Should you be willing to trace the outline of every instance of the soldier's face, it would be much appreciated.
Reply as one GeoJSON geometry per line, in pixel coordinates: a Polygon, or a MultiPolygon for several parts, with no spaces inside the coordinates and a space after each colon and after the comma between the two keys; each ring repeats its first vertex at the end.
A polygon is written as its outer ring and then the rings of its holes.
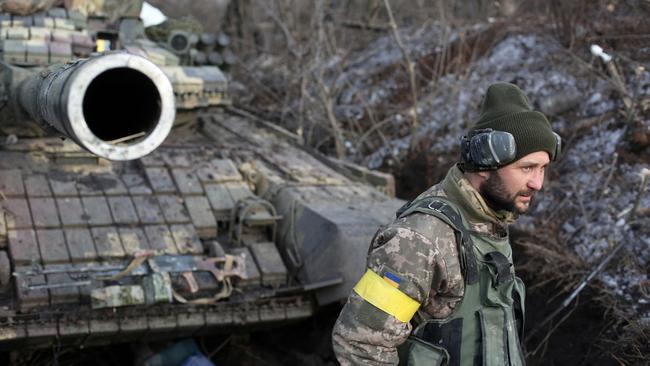
{"type": "Polygon", "coordinates": [[[550,161],[548,153],[540,151],[529,154],[514,162],[495,171],[489,173],[488,177],[480,186],[479,191],[489,205],[496,210],[505,210],[522,214],[528,211],[532,202],[535,193],[541,189],[543,185],[545,170],[550,161]]]}

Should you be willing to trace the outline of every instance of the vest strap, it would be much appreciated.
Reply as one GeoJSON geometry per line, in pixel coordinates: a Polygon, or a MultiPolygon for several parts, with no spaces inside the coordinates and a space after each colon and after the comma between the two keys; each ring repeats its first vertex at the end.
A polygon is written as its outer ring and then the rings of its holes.
{"type": "Polygon", "coordinates": [[[394,287],[373,271],[368,269],[355,286],[353,290],[366,301],[376,307],[390,315],[405,323],[410,321],[421,304],[408,296],[398,289],[394,287]]]}
{"type": "Polygon", "coordinates": [[[486,253],[485,258],[488,263],[495,267],[497,272],[496,281],[496,285],[499,286],[503,284],[507,284],[513,281],[514,277],[510,269],[512,265],[505,255],[497,251],[486,253]]]}

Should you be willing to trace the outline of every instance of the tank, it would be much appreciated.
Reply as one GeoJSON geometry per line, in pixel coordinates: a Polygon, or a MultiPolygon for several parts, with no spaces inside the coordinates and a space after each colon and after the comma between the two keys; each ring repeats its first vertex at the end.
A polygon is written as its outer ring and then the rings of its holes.
{"type": "Polygon", "coordinates": [[[139,339],[173,338],[281,325],[311,316],[322,306],[343,301],[364,269],[368,243],[379,225],[389,222],[402,201],[395,199],[393,177],[321,155],[302,146],[299,136],[229,106],[226,76],[216,64],[226,62],[223,49],[229,41],[224,35],[197,35],[186,29],[170,29],[158,39],[148,38],[137,15],[143,3],[130,1],[124,13],[112,14],[105,7],[115,2],[105,0],[95,7],[93,1],[65,1],[66,7],[51,7],[51,1],[22,1],[0,2],[5,13],[1,14],[0,159],[0,349],[22,349],[54,345],[88,346],[139,339]]]}

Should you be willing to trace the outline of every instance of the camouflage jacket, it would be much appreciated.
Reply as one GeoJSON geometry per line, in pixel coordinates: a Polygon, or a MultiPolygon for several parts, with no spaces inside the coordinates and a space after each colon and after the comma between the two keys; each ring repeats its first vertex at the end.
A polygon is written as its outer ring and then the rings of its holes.
{"type": "MultiPolygon", "coordinates": [[[[401,280],[398,289],[421,305],[411,322],[403,322],[368,303],[356,293],[352,292],[335,325],[332,336],[334,352],[341,365],[396,365],[398,361],[396,347],[403,343],[411,333],[413,323],[417,324],[427,318],[444,318],[450,315],[464,294],[464,282],[461,271],[455,234],[452,228],[439,219],[422,213],[417,213],[397,219],[390,225],[380,228],[371,245],[367,263],[369,269],[382,276],[388,271],[399,274],[401,280]]],[[[489,208],[481,196],[470,184],[457,167],[452,167],[444,180],[422,193],[417,199],[432,196],[445,197],[458,205],[474,230],[502,237],[507,230],[507,225],[515,219],[512,213],[496,212],[489,208]]]]}

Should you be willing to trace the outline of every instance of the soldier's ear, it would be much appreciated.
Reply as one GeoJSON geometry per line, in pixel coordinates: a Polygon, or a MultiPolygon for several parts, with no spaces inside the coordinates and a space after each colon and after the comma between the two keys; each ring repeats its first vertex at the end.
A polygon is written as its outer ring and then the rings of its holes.
{"type": "Polygon", "coordinates": [[[480,171],[475,173],[483,179],[483,180],[487,180],[492,172],[490,171],[480,171]]]}

